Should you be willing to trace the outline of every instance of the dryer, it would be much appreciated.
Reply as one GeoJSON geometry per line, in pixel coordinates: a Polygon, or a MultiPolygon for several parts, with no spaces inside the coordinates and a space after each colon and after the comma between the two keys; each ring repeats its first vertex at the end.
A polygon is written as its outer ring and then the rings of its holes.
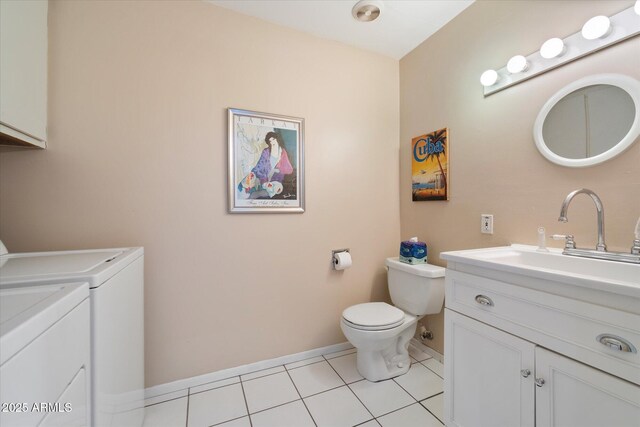
{"type": "Polygon", "coordinates": [[[90,414],[93,426],[141,426],[144,418],[144,252],[142,247],[108,249],[23,253],[10,253],[3,255],[0,265],[0,289],[39,285],[75,282],[86,282],[89,286],[91,350],[91,366],[90,370],[91,394],[90,414]]]}
{"type": "Polygon", "coordinates": [[[86,427],[90,426],[88,407],[90,403],[90,316],[89,289],[86,283],[62,283],[57,285],[25,286],[0,289],[0,401],[2,405],[0,412],[0,426],[53,426],[86,427]]]}

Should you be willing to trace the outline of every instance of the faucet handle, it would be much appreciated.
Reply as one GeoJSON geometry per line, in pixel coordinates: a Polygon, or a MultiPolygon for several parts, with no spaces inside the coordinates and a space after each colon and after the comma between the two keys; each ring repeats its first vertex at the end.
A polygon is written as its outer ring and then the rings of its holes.
{"type": "Polygon", "coordinates": [[[565,249],[576,249],[576,245],[574,240],[574,236],[572,235],[566,235],[565,244],[565,249]]]}
{"type": "Polygon", "coordinates": [[[576,247],[573,235],[552,234],[554,235],[549,236],[554,240],[565,240],[565,249],[575,249],[576,247]]]}

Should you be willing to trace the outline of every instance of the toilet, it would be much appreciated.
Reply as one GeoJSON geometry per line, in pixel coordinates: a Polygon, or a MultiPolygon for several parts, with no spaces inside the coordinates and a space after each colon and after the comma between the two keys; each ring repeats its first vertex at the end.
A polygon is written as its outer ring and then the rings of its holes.
{"type": "Polygon", "coordinates": [[[367,380],[375,382],[395,377],[406,373],[411,365],[408,350],[409,342],[415,333],[418,320],[425,315],[439,313],[443,306],[445,283],[444,285],[445,268],[428,264],[419,264],[413,265],[400,262],[397,258],[388,258],[385,263],[388,270],[388,286],[393,306],[383,302],[374,302],[359,304],[349,307],[342,312],[341,328],[348,341],[357,349],[357,369],[367,380]]]}

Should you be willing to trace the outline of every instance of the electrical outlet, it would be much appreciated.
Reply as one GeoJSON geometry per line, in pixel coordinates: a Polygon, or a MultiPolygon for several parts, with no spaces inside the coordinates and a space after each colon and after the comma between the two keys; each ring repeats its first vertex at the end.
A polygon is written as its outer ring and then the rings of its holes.
{"type": "Polygon", "coordinates": [[[486,234],[493,234],[493,215],[491,214],[481,214],[481,233],[486,234]]]}

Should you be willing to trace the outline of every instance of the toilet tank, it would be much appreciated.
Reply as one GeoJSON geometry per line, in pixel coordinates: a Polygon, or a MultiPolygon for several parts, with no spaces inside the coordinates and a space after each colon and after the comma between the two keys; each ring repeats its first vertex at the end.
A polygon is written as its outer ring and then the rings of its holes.
{"type": "Polygon", "coordinates": [[[388,286],[392,302],[397,307],[413,315],[439,314],[443,306],[445,287],[445,268],[429,264],[409,264],[400,262],[397,258],[387,258],[385,263],[388,268],[388,286]]]}

